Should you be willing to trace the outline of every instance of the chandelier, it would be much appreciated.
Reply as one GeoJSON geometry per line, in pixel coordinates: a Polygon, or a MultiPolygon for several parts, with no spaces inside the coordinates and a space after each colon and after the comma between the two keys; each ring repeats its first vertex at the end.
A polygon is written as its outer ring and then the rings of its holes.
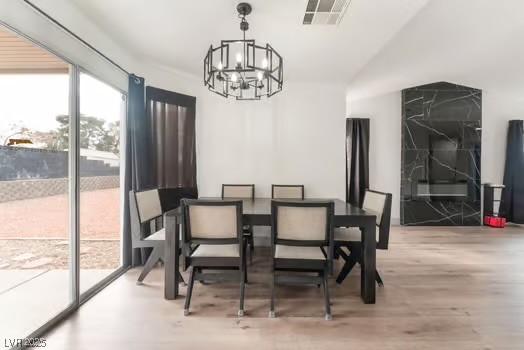
{"type": "Polygon", "coordinates": [[[258,100],[264,96],[270,97],[282,90],[283,80],[283,59],[270,44],[263,46],[256,45],[255,40],[246,38],[246,32],[250,27],[245,17],[251,13],[253,7],[248,3],[238,3],[237,8],[240,20],[240,29],[243,34],[243,39],[235,40],[222,40],[219,46],[215,48],[211,45],[204,59],[204,84],[212,91],[224,97],[234,97],[238,100],[258,100]]]}

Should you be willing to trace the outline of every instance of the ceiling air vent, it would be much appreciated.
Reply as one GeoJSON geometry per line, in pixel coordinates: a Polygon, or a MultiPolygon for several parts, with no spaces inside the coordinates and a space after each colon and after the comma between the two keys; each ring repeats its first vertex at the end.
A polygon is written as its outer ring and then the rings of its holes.
{"type": "Polygon", "coordinates": [[[306,10],[303,21],[303,25],[335,25],[339,24],[351,0],[308,0],[306,10]]]}

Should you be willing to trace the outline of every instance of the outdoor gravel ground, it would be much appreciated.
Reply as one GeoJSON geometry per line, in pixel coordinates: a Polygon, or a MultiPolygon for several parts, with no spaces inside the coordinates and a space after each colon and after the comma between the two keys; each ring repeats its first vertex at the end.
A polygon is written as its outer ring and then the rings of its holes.
{"type": "MultiPolygon", "coordinates": [[[[4,240],[0,240],[0,269],[68,269],[69,260],[69,241],[55,239],[51,240],[40,239],[38,240],[33,239],[15,240],[14,239],[4,240]]],[[[82,269],[115,269],[120,266],[120,241],[116,240],[88,240],[86,241],[81,241],[80,258],[80,265],[82,269]]]]}
{"type": "MultiPolygon", "coordinates": [[[[0,239],[12,238],[16,239],[25,238],[60,238],[65,239],[69,238],[68,217],[69,213],[68,199],[66,195],[52,196],[30,199],[0,203],[0,239]]],[[[120,201],[118,188],[81,192],[80,221],[82,239],[119,239],[120,225],[120,201]]]]}

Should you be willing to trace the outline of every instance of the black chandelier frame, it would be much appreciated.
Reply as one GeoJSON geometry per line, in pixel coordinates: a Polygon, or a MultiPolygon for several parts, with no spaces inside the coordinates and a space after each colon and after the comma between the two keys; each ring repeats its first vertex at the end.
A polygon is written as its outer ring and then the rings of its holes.
{"type": "Polygon", "coordinates": [[[243,32],[243,39],[231,40],[222,40],[219,47],[210,46],[204,59],[204,83],[210,91],[227,98],[231,96],[239,100],[259,100],[265,96],[269,98],[282,90],[283,82],[283,58],[269,43],[264,46],[257,45],[254,39],[245,39],[249,26],[244,17],[251,12],[251,5],[242,2],[237,7],[241,20],[240,27],[243,32]],[[232,44],[242,46],[242,62],[230,63],[230,48],[232,44]],[[263,58],[267,65],[263,67],[256,64],[256,58],[263,58]],[[254,88],[254,93],[248,96],[245,92],[254,88]],[[235,73],[238,79],[231,79],[235,73]]]}

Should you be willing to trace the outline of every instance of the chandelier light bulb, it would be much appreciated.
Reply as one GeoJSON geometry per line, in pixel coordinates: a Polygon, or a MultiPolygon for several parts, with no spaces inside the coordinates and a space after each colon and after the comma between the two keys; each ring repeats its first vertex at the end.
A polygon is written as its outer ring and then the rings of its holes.
{"type": "Polygon", "coordinates": [[[236,55],[236,61],[237,63],[241,63],[242,61],[242,55],[239,51],[236,55]]]}
{"type": "Polygon", "coordinates": [[[236,73],[233,73],[231,77],[231,81],[233,82],[237,82],[238,78],[236,73]]]}
{"type": "Polygon", "coordinates": [[[268,65],[268,61],[267,58],[264,58],[262,61],[262,67],[263,69],[267,69],[268,65]]]}
{"type": "Polygon", "coordinates": [[[259,81],[262,81],[263,77],[263,74],[260,70],[257,74],[257,77],[259,81]]]}
{"type": "Polygon", "coordinates": [[[221,70],[222,72],[223,66],[222,62],[219,62],[217,66],[217,68],[220,72],[221,70]]]}

